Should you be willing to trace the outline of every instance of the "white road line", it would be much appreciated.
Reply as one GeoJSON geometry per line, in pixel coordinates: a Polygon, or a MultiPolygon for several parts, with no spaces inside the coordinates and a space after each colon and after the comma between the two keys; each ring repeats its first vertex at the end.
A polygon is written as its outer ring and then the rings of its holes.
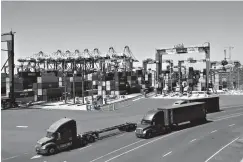
{"type": "Polygon", "coordinates": [[[233,118],[240,116],[242,116],[243,114],[239,114],[241,115],[237,115],[228,117],[222,118],[215,120],[212,121],[218,121],[226,119],[233,118]]]}
{"type": "Polygon", "coordinates": [[[130,144],[126,146],[120,148],[111,152],[97,158],[89,162],[93,162],[98,160],[104,157],[116,152],[123,149],[133,145],[140,142],[144,141],[146,139],[141,139],[143,140],[140,140],[136,142],[130,144]]]}
{"type": "Polygon", "coordinates": [[[243,157],[241,161],[242,162],[243,162],[243,157]]]}
{"type": "Polygon", "coordinates": [[[215,131],[209,132],[212,133],[217,132],[217,130],[213,130],[215,131]]]}
{"type": "Polygon", "coordinates": [[[229,117],[237,115],[239,115],[243,114],[243,112],[239,113],[236,113],[230,114],[223,116],[218,117],[215,119],[221,119],[222,118],[229,117]]]}
{"type": "Polygon", "coordinates": [[[208,162],[210,160],[221,151],[228,146],[238,139],[240,137],[238,137],[223,147],[215,153],[204,162],[208,162]]]}
{"type": "Polygon", "coordinates": [[[172,153],[172,151],[169,152],[162,156],[164,157],[172,153]]]}
{"type": "Polygon", "coordinates": [[[196,141],[198,139],[194,139],[190,141],[190,143],[196,141]]]}
{"type": "Polygon", "coordinates": [[[80,148],[79,150],[83,150],[84,149],[92,146],[93,145],[88,145],[88,146],[80,148]]]}
{"type": "Polygon", "coordinates": [[[230,127],[235,125],[236,124],[232,124],[230,125],[228,126],[230,127]]]}
{"type": "Polygon", "coordinates": [[[28,128],[28,126],[15,126],[18,128],[28,128]]]}
{"type": "Polygon", "coordinates": [[[116,138],[124,136],[126,134],[121,134],[123,135],[116,136],[116,138]]]}
{"type": "Polygon", "coordinates": [[[35,159],[40,158],[43,156],[41,155],[36,155],[34,156],[30,159],[35,159]]]}
{"type": "Polygon", "coordinates": [[[137,99],[132,100],[135,101],[142,99],[143,98],[139,98],[137,99]]]}
{"type": "Polygon", "coordinates": [[[11,159],[18,157],[19,156],[14,156],[7,158],[1,160],[3,161],[11,159]]]}
{"type": "Polygon", "coordinates": [[[182,131],[174,132],[172,133],[161,137],[148,142],[143,144],[139,146],[129,150],[125,152],[111,158],[105,161],[106,162],[108,162],[121,156],[133,151],[138,149],[151,143],[153,143],[159,140],[172,135],[177,133],[185,131],[186,130],[180,130],[182,131]]]}

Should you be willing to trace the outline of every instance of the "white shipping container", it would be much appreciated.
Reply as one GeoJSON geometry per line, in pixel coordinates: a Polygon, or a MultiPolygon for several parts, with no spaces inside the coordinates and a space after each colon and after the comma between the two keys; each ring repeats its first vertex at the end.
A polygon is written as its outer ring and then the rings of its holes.
{"type": "Polygon", "coordinates": [[[37,101],[38,99],[37,95],[34,95],[34,101],[37,101]]]}
{"type": "Polygon", "coordinates": [[[120,91],[115,91],[115,95],[120,95],[120,91]]]}
{"type": "Polygon", "coordinates": [[[97,85],[97,81],[93,81],[93,85],[97,85]]]}
{"type": "Polygon", "coordinates": [[[106,88],[107,91],[110,91],[111,89],[110,85],[107,85],[106,88]]]}
{"type": "Polygon", "coordinates": [[[102,90],[102,86],[98,86],[98,91],[101,91],[102,90]]]}
{"type": "Polygon", "coordinates": [[[91,82],[92,78],[92,74],[88,74],[88,80],[90,80],[91,82]]]}
{"type": "Polygon", "coordinates": [[[98,95],[102,95],[102,90],[98,90],[98,95]]]}
{"type": "Polygon", "coordinates": [[[62,82],[63,78],[62,80],[62,77],[59,77],[59,82],[62,82]]]}
{"type": "Polygon", "coordinates": [[[38,89],[37,94],[38,95],[42,95],[42,89],[38,89]]]}
{"type": "Polygon", "coordinates": [[[103,96],[107,95],[106,94],[106,91],[104,89],[103,91],[103,96]]]}
{"type": "Polygon", "coordinates": [[[109,86],[110,85],[110,81],[106,81],[106,86],[109,86]]]}
{"type": "Polygon", "coordinates": [[[59,82],[59,87],[62,86],[63,86],[63,82],[59,82]]]}
{"type": "Polygon", "coordinates": [[[145,81],[148,81],[148,75],[146,73],[145,77],[145,81]]]}
{"type": "Polygon", "coordinates": [[[106,86],[106,82],[104,80],[102,83],[102,86],[106,86]]]}

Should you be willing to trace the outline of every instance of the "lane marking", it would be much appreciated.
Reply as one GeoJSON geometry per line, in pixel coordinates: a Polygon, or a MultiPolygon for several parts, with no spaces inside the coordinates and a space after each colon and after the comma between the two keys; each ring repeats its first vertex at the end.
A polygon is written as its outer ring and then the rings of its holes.
{"type": "Polygon", "coordinates": [[[143,140],[140,140],[136,142],[130,144],[120,148],[111,152],[99,157],[89,162],[93,162],[98,160],[104,157],[116,152],[123,149],[133,145],[140,142],[144,141],[146,139],[141,139],[143,140]]]}
{"type": "Polygon", "coordinates": [[[28,126],[15,126],[18,128],[28,128],[28,126]]]}
{"type": "Polygon", "coordinates": [[[132,100],[135,101],[142,99],[143,98],[139,98],[137,99],[132,100]]]}
{"type": "Polygon", "coordinates": [[[235,125],[236,124],[232,124],[228,126],[230,126],[230,127],[235,125]]]}
{"type": "Polygon", "coordinates": [[[116,138],[124,136],[126,134],[121,134],[123,135],[116,136],[116,138]]]}
{"type": "Polygon", "coordinates": [[[169,152],[162,156],[164,157],[172,153],[172,151],[169,152]]]}
{"type": "Polygon", "coordinates": [[[83,150],[84,149],[92,146],[93,145],[90,145],[83,147],[78,150],[83,150]]]}
{"type": "Polygon", "coordinates": [[[174,132],[172,133],[161,137],[156,139],[143,144],[139,146],[134,148],[122,153],[107,160],[104,162],[108,162],[121,156],[133,151],[138,149],[151,143],[153,143],[164,138],[175,134],[181,132],[186,131],[184,130],[180,130],[182,131],[174,132]]]}
{"type": "Polygon", "coordinates": [[[210,160],[216,155],[220,152],[225,148],[234,142],[238,139],[240,138],[238,137],[223,147],[215,153],[204,162],[208,162],[210,160]]]}
{"type": "Polygon", "coordinates": [[[243,114],[239,114],[241,115],[237,115],[228,117],[215,120],[212,121],[218,121],[226,119],[238,117],[243,115],[243,114]]]}
{"type": "Polygon", "coordinates": [[[194,139],[190,141],[190,143],[196,141],[198,139],[194,139]]]}
{"type": "MultiPolygon", "coordinates": [[[[1,160],[3,161],[15,158],[20,156],[22,155],[18,155],[14,156],[3,159],[1,160]]],[[[24,153],[26,155],[30,153],[24,153]]]]}
{"type": "Polygon", "coordinates": [[[215,130],[210,133],[218,132],[217,131],[217,130],[215,130]]]}
{"type": "Polygon", "coordinates": [[[19,156],[14,156],[7,158],[1,160],[3,161],[11,159],[18,157],[19,156]]]}
{"type": "Polygon", "coordinates": [[[35,159],[40,158],[43,156],[41,155],[36,155],[34,156],[30,159],[35,159]]]}
{"type": "Polygon", "coordinates": [[[239,112],[241,113],[236,113],[230,114],[223,116],[218,117],[215,119],[219,119],[232,116],[239,115],[243,114],[243,112],[239,112]]]}

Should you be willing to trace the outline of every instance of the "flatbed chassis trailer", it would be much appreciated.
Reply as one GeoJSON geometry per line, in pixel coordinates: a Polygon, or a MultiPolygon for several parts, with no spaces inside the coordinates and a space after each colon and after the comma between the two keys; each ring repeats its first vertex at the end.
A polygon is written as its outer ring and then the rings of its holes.
{"type": "Polygon", "coordinates": [[[137,124],[135,123],[130,123],[126,122],[128,123],[113,126],[105,128],[92,131],[84,132],[79,135],[83,138],[81,139],[84,140],[88,143],[92,143],[96,141],[95,140],[99,139],[100,135],[100,134],[111,131],[118,129],[119,131],[130,132],[135,130],[137,126],[137,124]]]}

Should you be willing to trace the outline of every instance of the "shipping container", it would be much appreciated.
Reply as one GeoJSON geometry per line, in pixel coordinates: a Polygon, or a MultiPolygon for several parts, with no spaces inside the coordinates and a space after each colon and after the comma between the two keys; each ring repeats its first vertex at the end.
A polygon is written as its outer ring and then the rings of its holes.
{"type": "MultiPolygon", "coordinates": [[[[48,83],[37,83],[38,90],[39,89],[43,89],[54,88],[58,88],[59,87],[59,83],[57,82],[50,83],[52,82],[48,83]]],[[[33,84],[32,83],[32,85],[33,85],[33,84]]]]}
{"type": "Polygon", "coordinates": [[[34,91],[15,91],[14,93],[14,97],[17,98],[29,97],[33,97],[34,95],[34,91]]]}
{"type": "Polygon", "coordinates": [[[59,78],[55,76],[40,76],[42,77],[37,77],[37,83],[46,83],[57,82],[55,83],[59,82],[59,80],[58,82],[59,78]]]}

